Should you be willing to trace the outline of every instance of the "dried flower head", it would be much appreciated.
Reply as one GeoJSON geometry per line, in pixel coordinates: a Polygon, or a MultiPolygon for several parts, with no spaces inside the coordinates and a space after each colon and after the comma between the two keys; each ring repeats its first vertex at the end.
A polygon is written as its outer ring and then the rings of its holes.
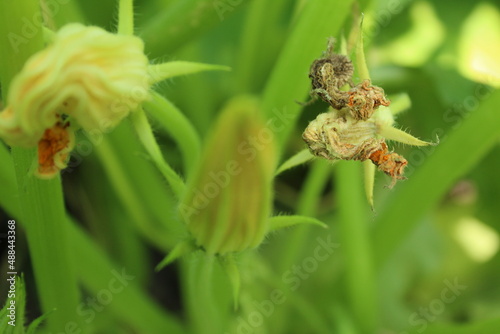
{"type": "Polygon", "coordinates": [[[393,187],[396,181],[406,179],[403,175],[404,169],[408,163],[406,159],[400,155],[393,152],[389,152],[386,143],[382,140],[377,150],[369,155],[369,159],[383,172],[391,177],[393,181],[389,188],[393,187]]]}
{"type": "Polygon", "coordinates": [[[303,138],[312,153],[316,156],[331,160],[350,160],[363,161],[370,160],[383,172],[393,178],[392,188],[396,180],[404,179],[402,175],[407,162],[403,157],[395,153],[389,152],[384,139],[376,139],[377,126],[375,122],[358,122],[348,117],[340,115],[337,112],[321,113],[316,119],[312,121],[303,133],[303,138]]]}
{"type": "Polygon", "coordinates": [[[312,64],[310,70],[309,77],[312,83],[311,96],[318,96],[324,101],[330,104],[333,109],[340,110],[345,109],[355,120],[366,120],[376,111],[379,106],[390,106],[390,101],[386,99],[383,89],[377,86],[372,86],[370,80],[365,80],[358,85],[354,86],[352,79],[354,68],[352,62],[347,56],[340,54],[335,54],[333,51],[334,40],[330,38],[325,57],[315,60],[312,64]],[[351,89],[347,91],[341,89],[348,83],[351,89]]]}
{"type": "Polygon", "coordinates": [[[352,77],[354,69],[351,61],[347,56],[333,53],[334,39],[329,40],[328,48],[323,57],[314,61],[310,68],[309,78],[311,79],[312,85],[311,96],[318,96],[324,101],[330,104],[334,109],[342,109],[346,105],[348,97],[347,93],[339,89],[348,84],[352,85],[352,77]]]}
{"type": "MultiPolygon", "coordinates": [[[[385,139],[390,139],[413,145],[429,145],[430,143],[421,141],[402,131],[392,127],[394,120],[388,108],[376,113],[380,106],[387,107],[391,104],[386,97],[382,88],[372,85],[367,73],[362,77],[366,78],[360,83],[354,86],[351,78],[353,71],[352,63],[346,56],[333,54],[333,41],[330,39],[327,51],[327,57],[316,60],[312,63],[310,76],[313,88],[310,95],[319,96],[333,108],[330,112],[320,114],[308,125],[303,134],[303,138],[313,155],[330,160],[344,160],[371,161],[383,172],[392,178],[391,188],[397,180],[405,179],[402,174],[408,162],[405,158],[396,153],[389,151],[385,139]],[[342,86],[348,83],[351,87],[348,91],[342,90],[342,86]]],[[[357,59],[364,59],[362,52],[357,59]]],[[[372,197],[368,194],[370,202],[372,197]]]]}
{"type": "Polygon", "coordinates": [[[385,96],[384,90],[377,86],[372,86],[370,80],[365,80],[351,89],[348,93],[349,97],[346,106],[347,106],[352,117],[356,120],[368,120],[378,108],[380,106],[390,106],[390,101],[385,96]]]}

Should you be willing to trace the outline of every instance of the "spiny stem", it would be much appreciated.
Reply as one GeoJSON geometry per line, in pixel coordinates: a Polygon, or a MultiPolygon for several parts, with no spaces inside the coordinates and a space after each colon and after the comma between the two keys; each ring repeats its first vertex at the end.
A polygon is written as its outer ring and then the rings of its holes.
{"type": "MultiPolygon", "coordinates": [[[[68,323],[73,323],[75,328],[81,328],[81,320],[77,317],[76,312],[79,301],[79,293],[72,253],[68,243],[67,226],[60,176],[50,180],[41,180],[34,177],[30,171],[37,154],[36,149],[28,149],[12,147],[12,152],[22,213],[20,218],[24,223],[40,301],[44,313],[55,311],[47,318],[47,327],[51,332],[64,332],[68,323]]],[[[44,42],[42,29],[38,29],[30,38],[26,38],[24,31],[26,18],[33,18],[40,14],[39,4],[35,1],[24,1],[20,2],[6,1],[0,1],[0,51],[2,55],[0,63],[0,72],[4,102],[7,103],[8,89],[13,78],[21,69],[29,57],[43,48],[44,42]]]]}
{"type": "Polygon", "coordinates": [[[120,0],[119,6],[118,23],[118,33],[125,35],[133,35],[134,33],[133,0],[120,0]]]}
{"type": "Polygon", "coordinates": [[[184,192],[185,188],[185,184],[178,174],[171,168],[164,158],[154,136],[152,129],[146,116],[142,108],[132,113],[131,116],[132,123],[140,140],[147,151],[158,168],[170,185],[174,194],[175,194],[177,198],[180,198],[184,192]]]}

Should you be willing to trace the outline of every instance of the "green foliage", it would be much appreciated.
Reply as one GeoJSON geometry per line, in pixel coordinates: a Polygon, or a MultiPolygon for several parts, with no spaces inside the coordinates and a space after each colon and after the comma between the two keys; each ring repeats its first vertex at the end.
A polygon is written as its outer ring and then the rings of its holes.
{"type": "MultiPolygon", "coordinates": [[[[0,333],[60,333],[72,323],[83,333],[279,333],[400,334],[405,333],[458,334],[497,333],[500,326],[500,226],[498,201],[500,154],[500,105],[498,56],[500,7],[493,2],[361,0],[340,1],[264,0],[130,0],[113,3],[93,0],[43,1],[45,30],[26,26],[41,9],[32,2],[0,2],[0,77],[3,109],[8,103],[9,84],[30,56],[43,48],[58,27],[73,21],[92,23],[123,34],[135,33],[144,40],[146,54],[151,61],[148,80],[154,85],[149,99],[112,131],[94,136],[80,131],[69,167],[60,176],[48,182],[31,176],[36,150],[0,145],[0,227],[9,219],[16,219],[16,266],[25,279],[16,279],[17,327],[8,326],[6,306],[0,312],[0,333]],[[355,69],[355,83],[369,74],[373,83],[383,88],[392,103],[390,107],[398,128],[437,146],[412,147],[388,141],[389,149],[407,158],[406,179],[387,190],[390,180],[377,170],[375,179],[362,177],[377,169],[370,161],[326,161],[313,156],[301,138],[306,125],[329,107],[322,100],[303,106],[295,101],[309,101],[309,65],[321,56],[330,35],[339,41],[334,50],[349,49],[355,69]],[[354,50],[362,12],[364,49],[354,50]],[[182,211],[187,204],[202,213],[194,220],[186,219],[182,211]],[[241,172],[226,173],[229,162],[236,161],[241,172]],[[217,184],[217,193],[203,193],[204,187],[217,184]],[[24,38],[14,47],[12,32],[24,38]],[[227,181],[215,178],[223,172],[229,175],[227,181]]],[[[386,138],[402,136],[393,128],[386,138]]],[[[405,143],[422,144],[410,138],[405,143]]]]}

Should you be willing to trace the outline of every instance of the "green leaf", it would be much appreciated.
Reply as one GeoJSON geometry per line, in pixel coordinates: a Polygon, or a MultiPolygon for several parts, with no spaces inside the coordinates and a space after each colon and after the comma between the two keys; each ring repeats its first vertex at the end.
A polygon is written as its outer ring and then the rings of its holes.
{"type": "MultiPolygon", "coordinates": [[[[441,138],[441,144],[429,153],[425,163],[419,167],[415,166],[416,171],[407,182],[402,182],[386,201],[387,205],[382,208],[374,224],[373,237],[376,265],[380,268],[387,260],[396,247],[400,244],[415,226],[424,213],[429,211],[437,204],[448,189],[461,177],[470,171],[498,141],[500,121],[500,115],[497,111],[500,104],[500,91],[495,91],[481,103],[478,109],[471,112],[465,120],[448,134],[441,138]]],[[[409,161],[410,166],[413,161],[409,161]]]]}
{"type": "Polygon", "coordinates": [[[328,225],[315,218],[311,217],[295,215],[291,215],[289,216],[276,216],[269,219],[269,231],[275,231],[279,229],[301,224],[306,224],[317,225],[324,228],[328,228],[328,225]]]}
{"type": "Polygon", "coordinates": [[[275,176],[276,176],[287,170],[302,164],[309,161],[313,159],[315,157],[310,153],[309,149],[303,149],[291,157],[287,160],[281,165],[280,165],[275,174],[275,176]]]}
{"type": "Polygon", "coordinates": [[[152,57],[161,57],[186,44],[200,35],[205,33],[212,27],[239,10],[243,5],[233,6],[223,1],[203,0],[184,0],[172,2],[172,4],[147,21],[145,25],[139,29],[139,35],[144,39],[146,47],[146,53],[152,57]],[[230,9],[228,10],[221,10],[216,6],[221,3],[230,9]]]}
{"type": "Polygon", "coordinates": [[[316,0],[307,2],[297,19],[296,23],[275,65],[264,91],[263,104],[263,111],[267,118],[271,119],[275,117],[275,110],[284,110],[283,126],[281,130],[277,131],[277,139],[280,146],[284,144],[293,129],[302,108],[295,100],[304,98],[310,89],[311,83],[307,76],[311,63],[320,56],[325,49],[328,37],[337,34],[351,9],[351,1],[316,0]]]}
{"type": "Polygon", "coordinates": [[[287,11],[291,1],[285,0],[254,0],[249,3],[249,7],[247,11],[238,49],[237,60],[237,81],[241,86],[241,93],[257,92],[262,89],[263,81],[267,76],[284,41],[287,26],[283,24],[276,24],[282,20],[283,14],[287,11]]]}
{"type": "MultiPolygon", "coordinates": [[[[492,319],[476,321],[472,323],[468,324],[450,324],[442,323],[430,324],[425,330],[425,334],[488,334],[497,333],[500,326],[500,318],[495,318],[497,319],[492,319]]],[[[419,329],[422,327],[418,327],[409,331],[410,334],[415,334],[420,333],[419,329]]]]}

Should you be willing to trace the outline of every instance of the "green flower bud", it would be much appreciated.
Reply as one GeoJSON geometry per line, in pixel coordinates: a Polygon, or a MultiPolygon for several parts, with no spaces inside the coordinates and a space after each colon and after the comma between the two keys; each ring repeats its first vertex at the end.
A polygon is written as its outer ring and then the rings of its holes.
{"type": "Polygon", "coordinates": [[[207,143],[199,166],[179,207],[180,213],[197,244],[205,249],[210,254],[221,254],[240,251],[258,246],[262,241],[269,228],[268,219],[272,197],[272,182],[276,159],[273,134],[261,119],[258,101],[249,97],[239,97],[230,102],[223,111],[207,143]]]}

